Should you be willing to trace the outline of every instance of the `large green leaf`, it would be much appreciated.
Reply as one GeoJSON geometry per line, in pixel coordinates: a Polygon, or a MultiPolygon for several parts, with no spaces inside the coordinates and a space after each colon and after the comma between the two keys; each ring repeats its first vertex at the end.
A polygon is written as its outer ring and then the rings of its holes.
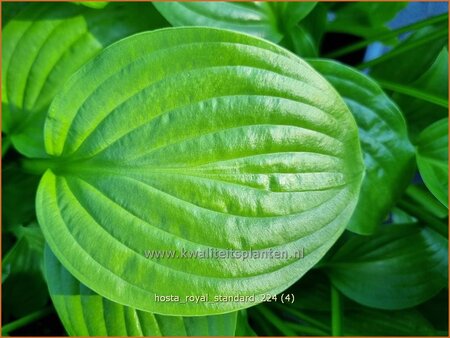
{"type": "Polygon", "coordinates": [[[2,127],[11,139],[12,143],[21,153],[31,157],[45,157],[43,134],[43,126],[48,107],[55,94],[68,78],[72,74],[107,45],[133,33],[161,26],[163,19],[152,6],[144,3],[112,4],[101,11],[67,3],[36,3],[28,6],[15,17],[4,27],[2,41],[2,127]]]}
{"type": "Polygon", "coordinates": [[[17,242],[4,257],[2,261],[2,277],[6,277],[2,281],[2,288],[3,294],[2,301],[2,305],[6,313],[3,318],[5,321],[5,316],[12,315],[16,317],[21,317],[41,308],[48,302],[48,294],[42,272],[42,264],[44,244],[44,240],[41,231],[35,222],[26,227],[21,226],[14,228],[14,234],[17,238],[17,242]]]}
{"type": "Polygon", "coordinates": [[[438,200],[443,204],[448,207],[448,117],[432,124],[419,135],[417,149],[417,162],[420,173],[426,185],[438,200]]]}
{"type": "Polygon", "coordinates": [[[325,60],[312,60],[310,64],[330,81],[341,95],[355,118],[359,128],[359,134],[364,155],[366,173],[357,207],[348,227],[352,231],[362,234],[369,234],[374,232],[387,216],[389,212],[411,179],[414,167],[414,149],[408,138],[405,121],[397,106],[388,98],[374,81],[356,70],[333,61],[325,60]]]}
{"type": "Polygon", "coordinates": [[[141,311],[115,303],[97,294],[82,284],[69,273],[57,259],[47,245],[45,251],[45,273],[51,298],[61,320],[69,335],[74,336],[235,336],[238,312],[221,315],[193,317],[164,316],[141,311]]]}
{"type": "Polygon", "coordinates": [[[418,134],[420,131],[439,119],[445,118],[448,114],[448,50],[443,48],[430,68],[423,73],[417,80],[409,84],[407,88],[413,90],[413,93],[420,92],[420,97],[416,97],[409,95],[404,95],[397,93],[393,95],[393,98],[405,114],[408,124],[411,133],[418,134]],[[447,107],[430,102],[421,98],[424,94],[427,97],[432,97],[440,102],[447,102],[447,107]]]}
{"type": "Polygon", "coordinates": [[[337,92],[322,77],[300,58],[265,40],[225,30],[205,28],[173,28],[135,35],[109,47],[75,75],[53,101],[45,126],[46,149],[52,159],[38,189],[36,213],[52,251],[76,278],[106,298],[143,310],[164,314],[193,315],[221,313],[250,306],[262,299],[262,294],[280,292],[297,280],[321,258],[343,231],[357,201],[363,172],[363,165],[355,121],[337,92]],[[183,301],[187,296],[209,294],[209,302],[157,302],[154,295],[176,295],[183,301]],[[174,250],[179,258],[143,256],[153,250],[174,250]],[[256,300],[232,301],[215,301],[216,296],[244,296],[257,295],[256,300]],[[186,260],[184,250],[202,253],[202,257],[186,260]],[[267,257],[269,250],[275,250],[288,256],[267,257]],[[252,255],[252,259],[239,259],[232,255],[252,255]]]}
{"type": "Polygon", "coordinates": [[[370,237],[357,236],[351,239],[338,250],[326,267],[333,283],[340,291],[350,298],[366,306],[384,309],[402,309],[418,305],[438,293],[448,282],[448,240],[427,227],[411,224],[406,225],[394,225],[384,226],[380,233],[370,237]]]}
{"type": "Polygon", "coordinates": [[[175,26],[206,26],[216,28],[224,28],[238,31],[250,34],[276,42],[281,40],[286,31],[294,26],[308,15],[315,6],[317,2],[306,2],[298,3],[282,2],[278,3],[258,2],[218,2],[155,2],[155,6],[170,23],[175,26]]]}

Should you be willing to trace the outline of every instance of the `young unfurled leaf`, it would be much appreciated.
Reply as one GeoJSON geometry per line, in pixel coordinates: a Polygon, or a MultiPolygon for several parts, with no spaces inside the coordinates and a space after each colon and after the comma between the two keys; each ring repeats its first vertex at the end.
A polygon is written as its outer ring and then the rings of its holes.
{"type": "Polygon", "coordinates": [[[106,46],[128,35],[148,29],[161,27],[164,20],[151,5],[142,3],[114,3],[100,11],[68,3],[35,3],[28,6],[8,23],[3,30],[2,43],[2,130],[9,136],[15,148],[27,157],[45,157],[43,134],[43,127],[49,104],[66,80],[85,63],[106,46]]]}
{"type": "Polygon", "coordinates": [[[238,31],[250,34],[270,40],[274,42],[279,42],[285,34],[299,22],[307,16],[315,6],[316,2],[289,3],[285,2],[276,3],[262,2],[155,2],[155,6],[168,21],[174,26],[204,26],[229,29],[238,31]]]}
{"type": "Polygon", "coordinates": [[[118,304],[100,296],[82,284],[76,279],[64,268],[51,251],[46,245],[45,254],[45,272],[51,298],[61,320],[69,335],[74,336],[234,336],[237,328],[237,312],[222,315],[193,317],[164,316],[138,310],[118,304]]]}
{"type": "Polygon", "coordinates": [[[102,296],[125,305],[161,314],[192,315],[223,313],[250,306],[262,300],[262,294],[276,294],[295,282],[322,257],[343,231],[357,201],[364,168],[362,160],[356,124],[346,105],[330,84],[304,61],[276,45],[251,36],[224,30],[204,28],[176,28],[143,33],[124,39],[105,50],[75,75],[53,101],[45,125],[46,150],[52,159],[38,189],[37,210],[39,220],[51,249],[63,264],[75,277],[102,296]],[[224,250],[217,258],[186,258],[186,252],[207,252],[229,249],[241,255],[253,255],[248,259],[240,259],[224,250]],[[175,250],[180,258],[144,257],[146,250],[175,250]],[[210,298],[204,302],[183,301],[189,296],[206,295],[210,298]],[[179,296],[180,302],[159,302],[157,296],[179,296]],[[250,296],[238,301],[225,301],[220,297],[250,296]],[[285,252],[284,256],[267,258],[268,251],[285,252]]]}
{"type": "Polygon", "coordinates": [[[327,264],[327,270],[334,285],[345,295],[357,302],[370,307],[385,309],[404,309],[420,304],[436,294],[447,285],[448,251],[448,240],[427,227],[422,227],[416,224],[392,225],[384,226],[380,232],[370,237],[356,236],[343,245],[327,264]]]}
{"type": "Polygon", "coordinates": [[[414,149],[408,138],[405,121],[397,106],[392,102],[374,81],[356,70],[333,61],[323,60],[312,60],[311,64],[334,85],[344,100],[357,121],[366,170],[358,205],[348,226],[349,230],[362,234],[372,234],[385,218],[410,181],[414,167],[414,149]]]}
{"type": "Polygon", "coordinates": [[[426,185],[438,200],[448,208],[448,118],[445,118],[431,125],[427,128],[419,135],[417,149],[417,162],[420,173],[426,185]]]}

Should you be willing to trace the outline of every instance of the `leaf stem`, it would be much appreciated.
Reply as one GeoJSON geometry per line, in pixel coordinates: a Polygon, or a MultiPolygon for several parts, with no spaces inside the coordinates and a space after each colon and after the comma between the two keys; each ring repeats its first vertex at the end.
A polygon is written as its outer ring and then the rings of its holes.
{"type": "Polygon", "coordinates": [[[342,314],[341,297],[339,292],[332,283],[331,285],[331,320],[332,336],[341,336],[342,334],[342,314]]]}
{"type": "Polygon", "coordinates": [[[441,106],[447,109],[448,107],[448,100],[445,99],[432,94],[426,93],[412,87],[388,81],[382,80],[375,78],[382,88],[413,97],[422,100],[432,103],[436,105],[441,106]]]}
{"type": "Polygon", "coordinates": [[[433,17],[393,30],[387,32],[367,39],[351,45],[346,46],[342,48],[332,52],[324,55],[324,57],[329,58],[335,58],[352,52],[363,48],[374,42],[379,41],[384,41],[410,31],[415,30],[443,21],[447,21],[449,15],[445,14],[434,16],[433,17]]]}
{"type": "Polygon", "coordinates": [[[42,309],[41,309],[23,317],[7,324],[2,327],[2,335],[7,335],[12,331],[14,331],[31,323],[48,315],[53,311],[53,307],[47,307],[42,309]]]}
{"type": "Polygon", "coordinates": [[[448,34],[448,29],[443,29],[437,31],[422,38],[405,45],[400,45],[396,48],[387,53],[382,55],[379,57],[360,64],[356,68],[361,70],[362,69],[369,68],[376,65],[386,61],[402,53],[410,50],[425,44],[431,41],[442,37],[446,37],[448,34]]]}

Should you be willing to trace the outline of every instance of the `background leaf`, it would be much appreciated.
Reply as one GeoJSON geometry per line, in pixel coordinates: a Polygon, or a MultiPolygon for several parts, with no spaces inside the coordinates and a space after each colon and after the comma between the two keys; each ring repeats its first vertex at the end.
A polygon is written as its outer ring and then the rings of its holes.
{"type": "Polygon", "coordinates": [[[426,185],[438,200],[448,208],[448,117],[433,124],[424,130],[420,135],[418,139],[417,154],[417,162],[420,173],[426,185]]]}
{"type": "Polygon", "coordinates": [[[23,154],[30,157],[44,157],[43,125],[49,104],[64,82],[78,69],[106,46],[128,35],[145,30],[164,26],[164,20],[151,5],[142,3],[114,3],[100,11],[68,3],[38,3],[27,6],[4,27],[2,41],[2,129],[10,138],[16,149],[23,154]]]}
{"type": "Polygon", "coordinates": [[[407,2],[396,2],[386,3],[378,1],[379,2],[356,2],[343,4],[332,11],[332,19],[327,28],[328,31],[352,34],[367,38],[381,33],[389,29],[386,25],[389,21],[393,19],[399,11],[406,7],[407,2]]]}
{"type": "Polygon", "coordinates": [[[414,168],[414,150],[408,138],[405,121],[401,113],[397,107],[372,79],[353,69],[337,62],[326,60],[310,60],[311,65],[330,81],[343,98],[355,118],[358,125],[361,144],[363,150],[366,173],[357,207],[347,228],[359,234],[372,234],[386,218],[389,212],[410,181],[414,168]]]}
{"type": "Polygon", "coordinates": [[[328,273],[334,285],[344,294],[358,303],[371,307],[383,309],[403,309],[417,305],[436,295],[441,289],[447,285],[448,249],[448,240],[430,229],[411,224],[412,225],[394,225],[384,226],[378,234],[370,237],[356,236],[343,245],[326,265],[328,273]]]}
{"type": "MultiPolygon", "coordinates": [[[[274,42],[279,42],[283,37],[291,34],[291,32],[298,32],[295,28],[299,22],[309,15],[316,5],[317,2],[218,2],[156,2],[155,6],[168,21],[174,26],[206,26],[216,28],[221,28],[233,30],[250,34],[270,40],[274,42]]],[[[301,43],[305,44],[306,40],[301,43]]]]}
{"type": "Polygon", "coordinates": [[[278,293],[298,279],[318,261],[344,230],[358,197],[363,167],[356,125],[350,112],[330,84],[300,58],[273,44],[250,36],[223,30],[203,28],[178,28],[150,32],[125,39],[107,49],[73,77],[53,102],[46,124],[46,149],[55,159],[39,185],[37,201],[38,217],[51,249],[73,275],[102,296],[129,306],[162,314],[191,315],[222,313],[253,305],[262,299],[261,293],[278,293]],[[144,250],[206,251],[235,249],[240,254],[270,250],[286,251],[287,257],[239,259],[229,256],[223,259],[144,258],[144,250]],[[180,304],[155,302],[155,294],[180,296],[209,294],[209,302],[180,304]],[[257,299],[240,302],[214,302],[214,296],[258,295],[257,299]],[[296,254],[300,251],[306,254],[300,260],[296,254]]]}
{"type": "Polygon", "coordinates": [[[68,333],[72,336],[234,336],[237,322],[237,312],[222,315],[198,317],[186,317],[164,316],[141,311],[115,303],[98,295],[77,280],[64,268],[51,251],[46,245],[45,254],[45,272],[52,301],[68,333]]]}
{"type": "MultiPolygon", "coordinates": [[[[19,226],[14,229],[14,233],[17,238],[17,241],[10,251],[6,254],[2,260],[2,276],[6,273],[6,277],[2,282],[2,289],[7,292],[3,292],[2,303],[2,308],[8,309],[7,313],[17,318],[26,315],[43,307],[48,302],[48,294],[45,281],[42,272],[42,265],[44,242],[43,235],[35,222],[27,227],[19,226]]],[[[3,320],[7,321],[11,319],[3,317],[3,320]]]]}
{"type": "Polygon", "coordinates": [[[420,98],[411,97],[411,95],[403,95],[395,93],[392,97],[395,101],[399,105],[406,116],[410,132],[415,136],[432,123],[447,116],[448,112],[448,49],[443,48],[432,65],[417,79],[408,86],[418,92],[440,99],[443,102],[447,101],[447,108],[427,101],[420,98]]]}
{"type": "Polygon", "coordinates": [[[448,29],[447,20],[438,24],[425,27],[416,31],[400,43],[387,53],[382,56],[373,64],[375,60],[369,61],[366,65],[370,65],[370,75],[378,80],[386,80],[396,83],[408,85],[419,78],[423,74],[426,69],[429,69],[442,49],[448,45],[448,29]],[[411,55],[420,55],[420,57],[412,58],[411,55]]]}
{"type": "Polygon", "coordinates": [[[317,4],[317,2],[273,2],[271,4],[277,13],[278,19],[280,23],[285,29],[293,27],[297,25],[301,21],[307,17],[317,4]]]}
{"type": "Polygon", "coordinates": [[[85,6],[96,9],[101,9],[105,7],[110,3],[108,2],[101,2],[87,1],[83,1],[81,2],[74,2],[77,4],[85,6]]]}

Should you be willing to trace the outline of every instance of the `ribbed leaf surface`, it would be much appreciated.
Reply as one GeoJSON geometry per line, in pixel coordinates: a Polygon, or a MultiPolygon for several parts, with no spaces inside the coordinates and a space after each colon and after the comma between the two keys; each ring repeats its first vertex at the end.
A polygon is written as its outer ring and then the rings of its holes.
{"type": "Polygon", "coordinates": [[[271,43],[249,36],[222,30],[203,28],[175,28],[139,34],[123,40],[107,49],[75,75],[53,102],[45,126],[46,150],[53,159],[38,188],[37,212],[45,237],[56,256],[75,277],[101,295],[114,301],[140,309],[163,314],[194,315],[221,313],[250,306],[262,300],[261,294],[280,292],[297,280],[321,258],[343,231],[357,201],[363,171],[363,167],[356,125],[351,114],[335,90],[316,72],[298,57],[271,43]],[[146,250],[175,250],[178,257],[145,257],[146,250]],[[247,296],[256,295],[256,300],[220,301],[215,296],[247,296]],[[211,250],[234,250],[233,255],[253,255],[251,259],[237,259],[227,251],[204,258],[211,250]],[[156,295],[177,295],[181,302],[157,302],[156,295]],[[184,302],[187,296],[209,295],[208,302],[184,302]],[[182,257],[185,251],[203,253],[203,259],[182,257]],[[269,249],[287,257],[269,256],[269,249]]]}

